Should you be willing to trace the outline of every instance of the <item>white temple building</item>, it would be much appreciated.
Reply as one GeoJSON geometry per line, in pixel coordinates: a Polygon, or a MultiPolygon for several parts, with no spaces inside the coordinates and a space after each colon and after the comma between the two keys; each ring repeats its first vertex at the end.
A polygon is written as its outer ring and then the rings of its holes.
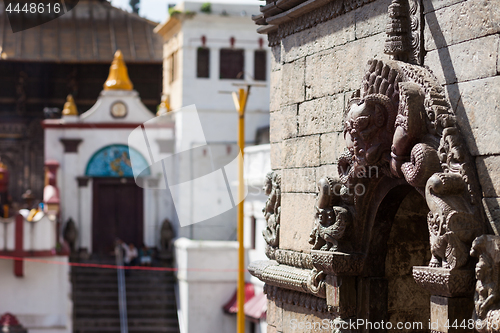
{"type": "MultiPolygon", "coordinates": [[[[64,223],[70,219],[74,219],[78,232],[77,248],[84,249],[91,253],[109,254],[113,249],[116,238],[139,245],[143,244],[153,247],[159,246],[159,236],[162,221],[171,215],[172,204],[165,192],[156,189],[160,171],[143,149],[143,141],[131,139],[131,133],[154,116],[143,104],[128,77],[121,53],[118,50],[110,70],[110,74],[96,103],[91,109],[79,115],[70,96],[60,119],[44,120],[45,136],[45,161],[57,161],[61,167],[57,175],[61,198],[61,219],[64,223]],[[141,178],[143,182],[137,186],[134,177],[134,169],[144,170],[141,178]]],[[[149,141],[152,150],[168,155],[173,144],[174,136],[173,123],[163,123],[161,128],[148,131],[155,134],[149,141]]]]}

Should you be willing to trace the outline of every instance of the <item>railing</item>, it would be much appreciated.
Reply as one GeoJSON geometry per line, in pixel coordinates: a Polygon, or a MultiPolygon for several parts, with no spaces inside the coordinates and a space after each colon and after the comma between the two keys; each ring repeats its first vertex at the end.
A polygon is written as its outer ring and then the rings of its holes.
{"type": "MultiPolygon", "coordinates": [[[[118,290],[119,311],[120,317],[120,327],[121,333],[128,333],[128,318],[127,314],[126,293],[125,273],[123,268],[117,268],[118,290]]],[[[124,264],[121,245],[117,244],[115,248],[116,260],[116,265],[119,267],[123,267],[124,264]]]]}

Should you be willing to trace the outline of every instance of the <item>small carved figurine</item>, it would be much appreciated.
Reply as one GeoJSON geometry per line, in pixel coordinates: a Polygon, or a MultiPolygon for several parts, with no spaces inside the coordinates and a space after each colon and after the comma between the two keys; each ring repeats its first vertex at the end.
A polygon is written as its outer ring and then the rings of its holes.
{"type": "Polygon", "coordinates": [[[66,223],[65,228],[64,226],[63,237],[66,242],[67,242],[70,249],[73,254],[76,250],[76,241],[78,236],[78,232],[74,220],[70,217],[66,223]]]}
{"type": "Polygon", "coordinates": [[[481,333],[487,333],[500,332],[500,302],[499,283],[500,253],[500,237],[492,235],[482,235],[474,240],[470,255],[479,258],[476,268],[476,290],[474,298],[474,311],[473,318],[475,322],[476,330],[481,333]]]}
{"type": "Polygon", "coordinates": [[[313,246],[312,250],[335,251],[339,250],[339,241],[346,235],[348,228],[352,221],[352,217],[350,211],[345,207],[341,206],[341,185],[339,181],[329,177],[320,179],[318,183],[319,192],[316,207],[316,218],[314,227],[310,235],[309,243],[313,246]]]}
{"type": "Polygon", "coordinates": [[[164,252],[170,253],[172,250],[172,242],[175,236],[174,230],[173,230],[171,222],[167,219],[165,219],[162,224],[162,225],[160,233],[160,237],[161,251],[164,252]]]}
{"type": "Polygon", "coordinates": [[[280,218],[281,212],[281,176],[274,172],[269,172],[266,176],[266,180],[263,189],[268,198],[263,211],[267,224],[266,228],[263,232],[264,239],[269,246],[274,247],[279,247],[279,241],[280,218]]]}

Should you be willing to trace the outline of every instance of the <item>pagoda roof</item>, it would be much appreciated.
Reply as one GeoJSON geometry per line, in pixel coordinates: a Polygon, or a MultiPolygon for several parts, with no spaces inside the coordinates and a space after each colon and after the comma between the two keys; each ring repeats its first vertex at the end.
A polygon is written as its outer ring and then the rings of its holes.
{"type": "Polygon", "coordinates": [[[15,33],[12,32],[4,5],[4,2],[0,1],[0,60],[77,63],[111,63],[116,50],[121,49],[124,59],[128,64],[139,63],[162,63],[162,38],[153,32],[157,23],[145,19],[137,15],[112,6],[109,2],[102,0],[81,0],[72,10],[56,19],[36,27],[15,33]]]}

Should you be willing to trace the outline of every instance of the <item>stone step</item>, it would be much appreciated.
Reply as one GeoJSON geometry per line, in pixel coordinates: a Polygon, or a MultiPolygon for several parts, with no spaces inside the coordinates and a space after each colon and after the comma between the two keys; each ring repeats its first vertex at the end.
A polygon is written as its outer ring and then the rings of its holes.
{"type": "MultiPolygon", "coordinates": [[[[162,317],[154,318],[132,318],[128,317],[128,324],[129,328],[132,327],[145,327],[143,326],[158,327],[156,326],[165,327],[173,326],[178,325],[177,318],[160,318],[162,317]]],[[[74,324],[75,326],[84,327],[115,327],[120,325],[120,320],[118,316],[114,318],[97,318],[75,319],[74,324]]]]}
{"type": "MultiPolygon", "coordinates": [[[[155,308],[159,310],[164,309],[176,309],[176,305],[175,298],[171,300],[158,300],[145,302],[143,301],[127,300],[127,307],[130,311],[138,309],[151,308],[155,308]]],[[[91,308],[98,309],[118,309],[118,300],[105,300],[97,302],[94,300],[74,300],[73,304],[75,313],[82,309],[87,309],[91,308]]]]}
{"type": "MultiPolygon", "coordinates": [[[[138,333],[144,332],[155,333],[165,333],[163,332],[172,333],[179,333],[179,329],[176,327],[150,327],[144,326],[146,327],[129,327],[128,332],[133,333],[137,332],[138,333]]],[[[77,327],[75,326],[73,330],[74,333],[102,332],[111,333],[121,333],[119,326],[113,327],[77,327]]]]}
{"type": "MultiPolygon", "coordinates": [[[[179,332],[178,325],[175,292],[176,277],[174,272],[168,271],[155,271],[133,270],[126,276],[127,306],[129,333],[179,332]]],[[[118,295],[117,270],[113,269],[86,267],[72,267],[71,274],[74,323],[73,321],[73,333],[98,332],[106,333],[111,332],[120,333],[118,295]]],[[[114,264],[113,259],[95,260],[92,262],[114,264]]]]}
{"type": "MultiPolygon", "coordinates": [[[[127,301],[143,301],[143,303],[147,303],[145,305],[151,301],[164,301],[173,299],[175,297],[174,293],[167,294],[159,293],[154,293],[142,294],[138,293],[135,295],[130,295],[128,292],[126,296],[127,301]]],[[[93,294],[87,293],[89,294],[84,294],[76,297],[77,301],[73,302],[76,304],[80,304],[84,301],[92,302],[113,301],[118,299],[118,293],[107,293],[103,295],[98,294],[93,294]]]]}
{"type": "MultiPolygon", "coordinates": [[[[160,296],[164,297],[167,296],[171,297],[175,297],[174,290],[170,289],[160,289],[156,290],[127,290],[126,294],[127,298],[130,297],[132,298],[144,296],[160,296]]],[[[118,297],[118,290],[94,290],[90,289],[85,291],[73,291],[73,297],[91,297],[102,296],[106,297],[110,296],[114,297],[118,297]]]]}
{"type": "MultiPolygon", "coordinates": [[[[172,275],[137,275],[131,274],[130,276],[126,276],[125,279],[126,283],[150,283],[165,282],[176,283],[176,278],[172,275]]],[[[100,283],[116,283],[117,279],[117,275],[115,273],[114,275],[104,276],[100,276],[76,275],[72,277],[72,282],[79,283],[87,284],[100,283]]]]}
{"type": "MultiPolygon", "coordinates": [[[[138,317],[143,318],[157,317],[172,318],[176,318],[177,314],[177,310],[175,308],[169,309],[161,309],[146,307],[139,308],[127,308],[128,318],[134,318],[138,317]]],[[[109,318],[115,318],[119,317],[119,311],[118,307],[113,309],[97,309],[93,308],[78,308],[74,310],[74,314],[76,318],[100,318],[104,317],[109,318]]]]}

